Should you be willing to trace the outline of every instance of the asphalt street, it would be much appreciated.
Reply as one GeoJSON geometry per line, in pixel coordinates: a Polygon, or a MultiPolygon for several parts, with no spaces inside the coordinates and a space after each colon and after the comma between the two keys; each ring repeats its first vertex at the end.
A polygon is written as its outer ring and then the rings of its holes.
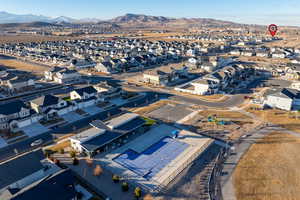
{"type": "Polygon", "coordinates": [[[38,139],[42,139],[44,143],[50,143],[54,140],[52,135],[58,134],[62,135],[84,127],[88,125],[92,120],[99,119],[104,120],[112,116],[119,114],[124,111],[120,108],[125,107],[135,107],[140,106],[146,103],[150,103],[156,100],[156,98],[160,98],[156,94],[152,92],[148,92],[145,96],[133,100],[123,105],[118,107],[114,107],[94,115],[88,117],[67,125],[53,129],[50,131],[37,136],[20,141],[0,149],[0,161],[3,161],[12,157],[16,156],[16,153],[21,153],[29,151],[39,147],[40,146],[32,147],[29,145],[34,141],[38,139]]]}

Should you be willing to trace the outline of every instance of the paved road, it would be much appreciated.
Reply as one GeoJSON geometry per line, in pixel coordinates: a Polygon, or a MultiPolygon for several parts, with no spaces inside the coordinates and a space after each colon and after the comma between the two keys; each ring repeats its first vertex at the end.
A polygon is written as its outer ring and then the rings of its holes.
{"type": "Polygon", "coordinates": [[[244,101],[244,94],[239,94],[230,96],[226,101],[218,102],[211,102],[195,98],[185,96],[181,95],[176,95],[164,89],[163,90],[158,88],[157,89],[153,89],[147,88],[140,86],[128,85],[127,88],[133,89],[139,91],[150,91],[160,93],[161,95],[165,95],[166,97],[167,98],[171,100],[179,101],[190,104],[203,105],[203,106],[214,107],[222,108],[227,107],[232,107],[236,106],[240,104],[244,101]]]}
{"type": "Polygon", "coordinates": [[[16,155],[15,150],[19,153],[25,152],[33,149],[38,148],[38,146],[34,147],[31,147],[30,144],[34,141],[38,139],[43,139],[44,143],[49,143],[53,141],[53,136],[51,135],[60,135],[72,132],[73,131],[82,128],[86,126],[92,121],[96,119],[104,120],[110,117],[121,113],[122,112],[124,112],[120,109],[123,107],[136,107],[145,104],[146,102],[150,103],[156,100],[157,97],[155,93],[151,92],[147,92],[145,96],[138,98],[135,99],[121,106],[108,109],[95,115],[93,115],[70,124],[68,124],[64,126],[53,129],[50,131],[42,134],[35,137],[26,139],[16,143],[9,145],[6,147],[0,149],[0,161],[3,161],[7,159],[16,155]]]}

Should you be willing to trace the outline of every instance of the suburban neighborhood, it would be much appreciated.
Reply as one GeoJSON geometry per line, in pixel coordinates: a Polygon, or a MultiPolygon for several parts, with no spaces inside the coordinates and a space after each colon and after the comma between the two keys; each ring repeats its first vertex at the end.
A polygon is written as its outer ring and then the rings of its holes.
{"type": "MultiPolygon", "coordinates": [[[[134,199],[147,200],[279,200],[299,199],[299,175],[298,165],[300,122],[300,58],[299,27],[295,25],[281,25],[258,23],[241,23],[210,18],[168,17],[129,13],[112,19],[58,17],[30,14],[15,14],[0,11],[0,200],[130,200],[134,199]]],[[[162,5],[165,10],[171,9],[177,4],[173,1],[168,8],[162,5]]],[[[100,3],[93,3],[98,10],[100,3]]],[[[107,13],[104,3],[102,12],[107,13]]],[[[120,9],[119,4],[113,9],[120,9]]],[[[80,3],[75,1],[73,7],[80,3]]],[[[81,2],[82,10],[86,8],[81,2]]],[[[62,7],[67,3],[61,2],[62,7]]]]}

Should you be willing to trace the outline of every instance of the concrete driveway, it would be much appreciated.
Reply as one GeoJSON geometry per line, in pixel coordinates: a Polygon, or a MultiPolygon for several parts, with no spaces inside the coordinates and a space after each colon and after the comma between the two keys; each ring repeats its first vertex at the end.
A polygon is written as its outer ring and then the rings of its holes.
{"type": "Polygon", "coordinates": [[[98,113],[103,111],[103,109],[102,109],[97,106],[92,106],[84,108],[82,110],[91,115],[94,115],[98,113]]]}
{"type": "Polygon", "coordinates": [[[71,123],[77,121],[81,119],[83,119],[83,117],[77,113],[75,112],[70,112],[66,114],[61,116],[66,122],[71,123]]]}
{"type": "Polygon", "coordinates": [[[0,148],[2,148],[6,146],[7,146],[7,144],[5,140],[1,137],[0,138],[0,148]]]}
{"type": "Polygon", "coordinates": [[[33,137],[39,135],[48,131],[49,131],[49,129],[37,122],[35,123],[34,123],[28,126],[27,126],[20,129],[29,137],[33,137]]]}

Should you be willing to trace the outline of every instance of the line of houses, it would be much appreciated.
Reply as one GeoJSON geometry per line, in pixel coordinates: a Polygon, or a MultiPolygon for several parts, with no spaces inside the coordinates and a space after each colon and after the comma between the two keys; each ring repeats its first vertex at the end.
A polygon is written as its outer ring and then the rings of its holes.
{"type": "Polygon", "coordinates": [[[21,128],[42,120],[50,120],[73,111],[95,105],[99,103],[104,102],[113,97],[121,96],[123,91],[120,86],[113,85],[103,82],[99,84],[94,86],[88,86],[81,88],[76,89],[70,92],[70,96],[66,98],[62,98],[57,96],[51,95],[50,94],[39,97],[31,101],[27,104],[20,100],[16,100],[5,103],[0,105],[0,130],[6,130],[17,131],[21,128]]]}
{"type": "Polygon", "coordinates": [[[252,65],[246,64],[233,64],[224,67],[215,71],[211,73],[207,74],[200,78],[174,88],[177,91],[194,94],[201,95],[209,95],[219,93],[223,93],[229,87],[235,87],[240,83],[248,79],[256,73],[252,65]]]}

